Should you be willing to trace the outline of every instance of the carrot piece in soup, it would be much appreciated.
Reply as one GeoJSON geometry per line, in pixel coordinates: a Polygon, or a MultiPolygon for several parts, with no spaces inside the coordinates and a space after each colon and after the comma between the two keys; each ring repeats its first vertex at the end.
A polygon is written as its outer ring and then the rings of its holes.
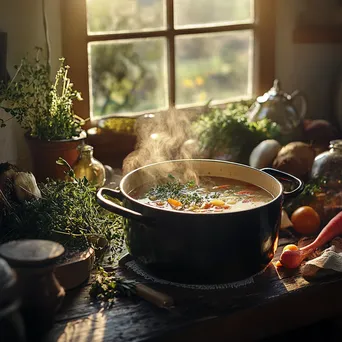
{"type": "Polygon", "coordinates": [[[207,202],[202,204],[201,209],[208,209],[212,207],[214,205],[211,203],[207,202]]]}
{"type": "Polygon", "coordinates": [[[175,199],[169,198],[167,199],[169,200],[167,200],[170,205],[174,207],[181,207],[182,205],[183,204],[179,201],[175,199]]]}

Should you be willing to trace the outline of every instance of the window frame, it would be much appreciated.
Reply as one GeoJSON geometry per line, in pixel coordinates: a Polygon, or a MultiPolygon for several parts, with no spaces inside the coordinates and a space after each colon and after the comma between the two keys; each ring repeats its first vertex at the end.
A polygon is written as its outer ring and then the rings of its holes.
{"type": "MultiPolygon", "coordinates": [[[[167,25],[166,29],[149,31],[101,34],[88,35],[87,28],[86,0],[61,0],[61,25],[62,53],[70,67],[70,76],[76,89],[82,92],[83,101],[74,103],[75,113],[84,118],[90,118],[89,77],[87,42],[151,37],[166,37],[168,42],[169,101],[169,108],[175,107],[175,95],[176,91],[175,84],[175,36],[187,34],[214,33],[252,29],[254,33],[254,42],[253,95],[263,94],[271,87],[275,74],[275,39],[276,17],[276,5],[274,0],[254,0],[255,4],[254,12],[256,21],[250,22],[217,26],[192,27],[176,29],[174,25],[173,0],[166,0],[166,7],[167,25]]],[[[95,122],[102,118],[92,120],[95,122]]]]}

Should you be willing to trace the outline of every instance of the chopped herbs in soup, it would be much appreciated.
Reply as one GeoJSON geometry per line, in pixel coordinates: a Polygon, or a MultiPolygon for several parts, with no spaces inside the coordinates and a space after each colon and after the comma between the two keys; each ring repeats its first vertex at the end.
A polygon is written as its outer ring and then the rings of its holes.
{"type": "Polygon", "coordinates": [[[204,177],[200,178],[198,184],[194,181],[190,181],[186,183],[182,183],[174,178],[172,175],[169,175],[169,181],[152,187],[142,186],[131,193],[131,196],[143,203],[152,206],[165,209],[171,209],[179,211],[194,212],[226,212],[246,210],[260,206],[274,199],[271,194],[265,190],[261,188],[246,182],[231,179],[216,177],[204,177]]]}

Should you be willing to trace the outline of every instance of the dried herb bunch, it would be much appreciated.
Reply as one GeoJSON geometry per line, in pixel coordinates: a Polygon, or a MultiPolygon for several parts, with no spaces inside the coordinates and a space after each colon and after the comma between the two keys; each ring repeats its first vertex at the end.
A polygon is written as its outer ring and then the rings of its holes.
{"type": "Polygon", "coordinates": [[[242,101],[229,104],[225,109],[208,107],[205,113],[202,114],[193,124],[194,135],[198,137],[201,151],[209,153],[211,158],[223,154],[232,154],[233,158],[242,163],[248,163],[249,156],[252,150],[257,144],[266,139],[274,139],[278,137],[280,133],[277,124],[265,119],[258,122],[249,122],[247,118],[246,114],[252,102],[242,101]]]}
{"type": "MultiPolygon", "coordinates": [[[[84,120],[77,116],[73,110],[73,100],[82,100],[80,93],[73,89],[73,84],[68,76],[69,66],[65,65],[65,59],[60,57],[60,65],[55,77],[54,81],[50,81],[50,68],[47,62],[42,59],[42,49],[36,47],[36,55],[31,59],[28,57],[23,58],[20,65],[15,67],[16,72],[12,80],[7,84],[4,82],[0,82],[0,107],[6,112],[10,114],[12,118],[16,119],[20,124],[31,136],[47,140],[56,140],[69,139],[80,134],[84,120]]],[[[6,126],[6,120],[0,118],[0,127],[6,126]]]]}
{"type": "Polygon", "coordinates": [[[58,163],[68,168],[67,174],[69,178],[68,181],[63,180],[55,181],[50,179],[47,183],[39,184],[41,198],[20,203],[8,198],[4,203],[3,214],[3,220],[0,229],[0,243],[21,238],[37,238],[48,239],[60,242],[65,246],[76,247],[84,247],[89,245],[95,238],[105,238],[113,248],[116,254],[121,252],[123,244],[122,217],[108,212],[99,206],[96,201],[96,189],[90,184],[86,178],[77,179],[73,171],[67,163],[63,159],[59,159],[58,163]]]}

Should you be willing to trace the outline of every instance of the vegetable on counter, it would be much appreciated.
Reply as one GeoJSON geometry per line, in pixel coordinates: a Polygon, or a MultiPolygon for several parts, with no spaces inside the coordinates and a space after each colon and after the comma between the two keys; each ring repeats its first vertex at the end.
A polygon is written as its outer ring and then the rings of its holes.
{"type": "Polygon", "coordinates": [[[262,168],[271,166],[278,153],[281,149],[282,148],[281,144],[277,141],[273,139],[267,139],[258,144],[253,150],[250,156],[249,161],[249,165],[252,167],[258,168],[262,168]]]}
{"type": "Polygon", "coordinates": [[[291,216],[291,221],[293,225],[293,229],[297,232],[303,235],[312,235],[318,232],[321,222],[319,214],[310,206],[303,206],[296,209],[291,216]]]}
{"type": "Polygon", "coordinates": [[[307,177],[311,170],[316,154],[315,150],[309,145],[302,142],[291,142],[282,148],[277,155],[273,163],[273,167],[279,170],[292,174],[297,177],[302,179],[307,177]]]}
{"type": "Polygon", "coordinates": [[[41,193],[36,182],[36,180],[33,174],[29,172],[17,172],[14,177],[14,182],[15,192],[17,197],[19,201],[23,202],[26,200],[36,199],[41,198],[41,193]]]}
{"type": "Polygon", "coordinates": [[[297,250],[293,250],[285,247],[280,257],[280,262],[284,267],[289,268],[295,268],[299,267],[303,260],[310,254],[318,248],[323,246],[337,236],[342,235],[342,211],[329,221],[329,222],[323,229],[314,241],[308,245],[297,250]]]}

